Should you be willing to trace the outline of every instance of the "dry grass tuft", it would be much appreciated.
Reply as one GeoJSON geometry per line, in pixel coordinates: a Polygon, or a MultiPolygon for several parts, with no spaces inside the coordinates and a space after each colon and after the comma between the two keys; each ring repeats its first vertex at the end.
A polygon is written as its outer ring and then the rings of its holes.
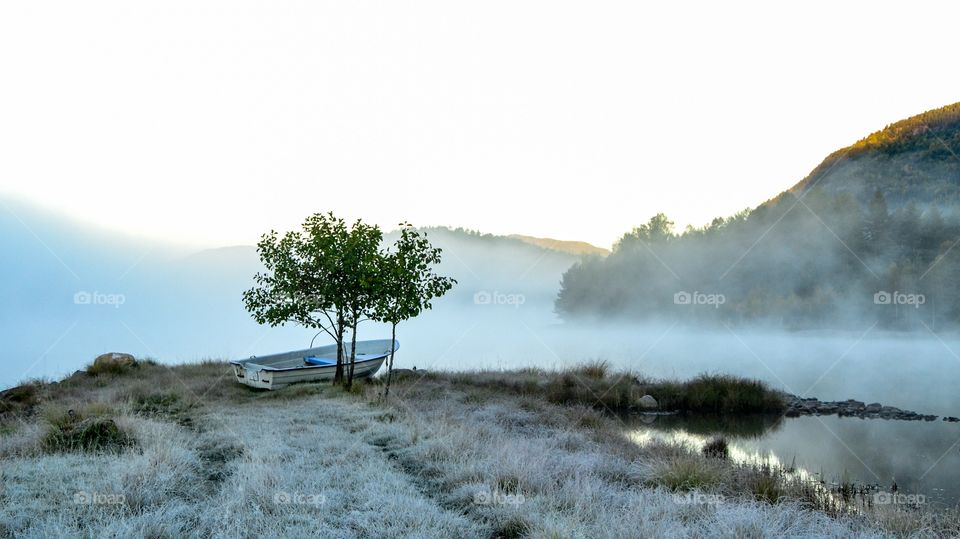
{"type": "Polygon", "coordinates": [[[729,448],[727,440],[722,436],[713,439],[704,446],[702,450],[703,455],[707,457],[725,459],[729,457],[729,448]]]}
{"type": "Polygon", "coordinates": [[[51,419],[49,429],[40,442],[42,449],[48,453],[75,452],[119,452],[135,444],[135,440],[120,428],[113,419],[97,415],[89,417],[70,410],[65,415],[51,419]]]}

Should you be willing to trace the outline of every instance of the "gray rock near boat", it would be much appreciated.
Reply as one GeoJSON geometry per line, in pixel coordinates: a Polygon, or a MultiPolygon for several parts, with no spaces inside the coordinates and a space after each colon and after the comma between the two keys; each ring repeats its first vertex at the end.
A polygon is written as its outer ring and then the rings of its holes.
{"type": "Polygon", "coordinates": [[[816,398],[803,398],[793,395],[787,395],[787,408],[785,413],[786,417],[837,415],[841,417],[875,418],[896,420],[917,421],[931,421],[936,420],[938,416],[921,414],[916,412],[876,403],[865,404],[864,402],[851,399],[844,401],[821,401],[816,398]]]}

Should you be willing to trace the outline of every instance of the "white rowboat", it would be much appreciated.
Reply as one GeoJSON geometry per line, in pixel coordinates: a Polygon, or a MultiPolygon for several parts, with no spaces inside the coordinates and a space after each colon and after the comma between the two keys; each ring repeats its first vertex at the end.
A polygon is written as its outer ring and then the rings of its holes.
{"type": "MultiPolygon", "coordinates": [[[[231,361],[237,381],[255,388],[278,389],[290,384],[298,382],[332,380],[335,374],[337,348],[335,344],[301,350],[231,361]]],[[[380,340],[360,341],[356,342],[356,360],[354,366],[354,378],[366,378],[376,373],[393,350],[399,349],[399,342],[386,339],[380,340]]],[[[344,376],[349,372],[350,343],[346,342],[345,347],[344,376]]]]}

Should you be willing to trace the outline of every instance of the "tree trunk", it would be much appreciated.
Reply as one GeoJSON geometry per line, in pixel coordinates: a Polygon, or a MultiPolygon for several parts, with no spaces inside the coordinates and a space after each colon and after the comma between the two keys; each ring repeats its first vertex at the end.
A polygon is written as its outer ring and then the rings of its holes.
{"type": "Polygon", "coordinates": [[[343,338],[344,328],[342,315],[338,314],[337,323],[337,359],[334,379],[333,381],[334,385],[342,383],[344,375],[343,366],[343,357],[344,353],[343,338]]]}
{"type": "Polygon", "coordinates": [[[357,327],[358,323],[355,317],[352,329],[350,362],[348,378],[346,386],[347,388],[351,388],[353,382],[356,353],[357,331],[357,327]]]}
{"type": "Polygon", "coordinates": [[[395,345],[396,323],[392,324],[391,339],[391,352],[388,361],[388,371],[384,394],[384,402],[386,403],[388,399],[393,367],[394,359],[395,345]]]}

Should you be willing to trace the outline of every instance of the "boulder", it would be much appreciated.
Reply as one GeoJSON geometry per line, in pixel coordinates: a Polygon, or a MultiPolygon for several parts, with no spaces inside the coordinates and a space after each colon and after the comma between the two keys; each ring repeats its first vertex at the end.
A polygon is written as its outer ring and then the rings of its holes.
{"type": "Polygon", "coordinates": [[[872,403],[865,406],[864,412],[869,413],[878,413],[882,410],[883,406],[879,403],[872,403]]]}
{"type": "Polygon", "coordinates": [[[88,368],[88,373],[92,374],[111,373],[115,374],[124,372],[137,366],[137,361],[132,355],[124,353],[107,353],[97,357],[94,361],[90,368],[88,368]]]}
{"type": "Polygon", "coordinates": [[[641,397],[638,402],[639,406],[643,409],[655,409],[659,406],[657,401],[652,395],[646,394],[641,397]]]}
{"type": "Polygon", "coordinates": [[[821,403],[816,399],[804,399],[802,406],[808,410],[815,411],[818,409],[821,403]]]}

